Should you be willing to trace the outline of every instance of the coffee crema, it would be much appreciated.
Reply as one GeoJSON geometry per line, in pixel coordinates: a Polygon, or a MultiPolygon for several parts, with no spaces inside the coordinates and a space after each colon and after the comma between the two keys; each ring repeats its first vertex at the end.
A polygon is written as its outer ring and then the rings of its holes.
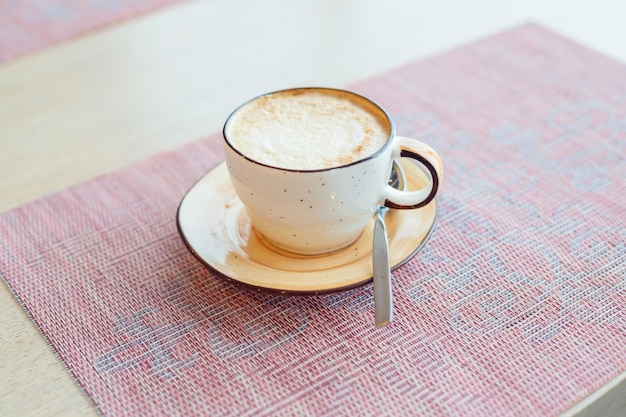
{"type": "Polygon", "coordinates": [[[390,123],[384,111],[365,98],[342,91],[327,89],[297,89],[264,95],[245,104],[233,114],[227,124],[224,132],[228,142],[238,151],[247,157],[260,163],[280,168],[300,170],[312,170],[330,168],[349,164],[375,153],[385,145],[391,134],[390,123]]]}

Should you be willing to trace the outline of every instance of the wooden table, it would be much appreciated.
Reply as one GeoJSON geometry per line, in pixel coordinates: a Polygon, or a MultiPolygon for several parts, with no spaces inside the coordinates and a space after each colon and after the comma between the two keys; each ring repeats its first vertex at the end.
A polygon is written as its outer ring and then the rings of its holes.
{"type": "MultiPolygon", "coordinates": [[[[451,48],[534,18],[539,23],[588,45],[626,63],[626,29],[620,20],[626,10],[619,0],[577,4],[567,1],[530,1],[519,7],[504,6],[495,1],[455,2],[451,0],[427,4],[423,2],[361,0],[298,2],[283,0],[255,2],[216,0],[185,3],[67,42],[0,66],[0,211],[4,211],[146,157],[218,131],[230,111],[241,102],[263,92],[294,86],[317,85],[340,87],[415,60],[451,48]]],[[[0,416],[47,415],[82,416],[98,414],[6,287],[0,284],[0,416]]],[[[568,412],[593,413],[613,403],[624,389],[623,376],[568,412]]]]}

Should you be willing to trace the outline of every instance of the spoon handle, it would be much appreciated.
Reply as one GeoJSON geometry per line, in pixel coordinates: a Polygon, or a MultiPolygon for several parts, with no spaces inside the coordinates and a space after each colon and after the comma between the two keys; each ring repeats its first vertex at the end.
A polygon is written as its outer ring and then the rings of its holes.
{"type": "Polygon", "coordinates": [[[384,221],[384,215],[387,209],[383,208],[377,212],[375,220],[373,244],[373,279],[374,293],[375,315],[375,322],[377,327],[383,327],[387,325],[392,321],[393,315],[393,301],[391,283],[391,274],[388,247],[388,242],[386,229],[384,221]]]}

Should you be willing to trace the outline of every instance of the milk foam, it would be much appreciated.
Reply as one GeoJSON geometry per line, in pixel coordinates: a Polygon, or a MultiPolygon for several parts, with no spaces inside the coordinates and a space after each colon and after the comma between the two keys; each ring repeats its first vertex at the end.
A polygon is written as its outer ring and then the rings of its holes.
{"type": "Polygon", "coordinates": [[[262,163],[280,168],[310,170],[341,166],[363,158],[377,152],[387,141],[390,134],[390,124],[384,113],[377,107],[365,99],[341,91],[318,89],[302,89],[285,91],[263,96],[246,104],[234,114],[228,122],[226,129],[226,136],[231,145],[249,158],[262,163]]]}

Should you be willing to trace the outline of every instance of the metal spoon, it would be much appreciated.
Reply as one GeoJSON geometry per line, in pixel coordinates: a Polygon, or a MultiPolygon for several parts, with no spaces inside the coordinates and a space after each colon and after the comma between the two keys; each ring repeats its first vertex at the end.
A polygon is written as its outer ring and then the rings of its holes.
{"type": "MultiPolygon", "coordinates": [[[[382,205],[376,213],[373,237],[373,284],[374,288],[375,322],[377,327],[383,327],[391,323],[393,316],[393,299],[391,283],[391,272],[389,256],[388,240],[384,218],[388,208],[382,205]]],[[[398,189],[404,189],[404,178],[400,166],[394,161],[391,175],[389,181],[390,185],[398,189]]]]}

